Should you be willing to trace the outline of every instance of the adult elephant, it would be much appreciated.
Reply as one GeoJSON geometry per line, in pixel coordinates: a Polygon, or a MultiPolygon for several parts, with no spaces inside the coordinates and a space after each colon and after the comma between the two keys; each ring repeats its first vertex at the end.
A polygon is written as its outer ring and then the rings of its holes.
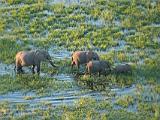
{"type": "Polygon", "coordinates": [[[85,64],[92,60],[99,60],[99,57],[97,53],[92,51],[75,51],[72,55],[72,64],[71,62],[72,69],[74,65],[76,65],[79,71],[79,68],[81,64],[85,64]]]}
{"type": "Polygon", "coordinates": [[[34,69],[36,65],[37,67],[37,72],[39,75],[40,71],[40,65],[41,61],[47,61],[54,67],[56,67],[51,60],[51,58],[48,52],[44,50],[31,50],[29,51],[21,51],[16,54],[16,63],[15,68],[19,74],[20,73],[23,72],[22,67],[25,66],[32,66],[32,71],[33,75],[35,72],[34,69]]]}

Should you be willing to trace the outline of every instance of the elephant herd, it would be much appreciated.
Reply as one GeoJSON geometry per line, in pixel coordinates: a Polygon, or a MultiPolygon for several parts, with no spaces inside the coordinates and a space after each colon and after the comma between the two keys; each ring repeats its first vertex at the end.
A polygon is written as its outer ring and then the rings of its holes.
{"type": "Polygon", "coordinates": [[[72,54],[72,69],[74,64],[75,65],[76,65],[79,71],[79,68],[80,64],[86,64],[86,69],[85,74],[90,74],[90,77],[92,73],[93,74],[98,73],[100,77],[101,73],[102,75],[106,75],[112,72],[117,73],[126,73],[131,72],[131,66],[128,64],[121,65],[117,65],[116,67],[112,69],[111,65],[108,61],[102,60],[101,61],[99,56],[96,52],[90,51],[77,51],[72,54]]]}
{"type": "MultiPolygon", "coordinates": [[[[80,65],[85,64],[86,64],[86,67],[85,74],[93,74],[98,73],[100,77],[101,73],[103,75],[107,75],[107,74],[112,72],[113,71],[115,73],[124,73],[131,72],[131,66],[128,64],[121,65],[117,65],[116,67],[112,69],[111,66],[111,65],[108,61],[100,60],[100,59],[99,55],[95,52],[91,51],[76,51],[72,53],[71,58],[71,68],[73,69],[74,64],[76,66],[77,66],[79,72],[80,65]]],[[[34,70],[36,66],[37,68],[37,72],[39,75],[40,71],[40,65],[42,61],[47,61],[54,67],[56,67],[51,60],[51,57],[47,51],[43,50],[31,50],[29,51],[21,51],[16,54],[15,71],[16,69],[17,73],[23,73],[22,67],[25,66],[32,66],[32,71],[33,75],[35,72],[34,70]]]]}

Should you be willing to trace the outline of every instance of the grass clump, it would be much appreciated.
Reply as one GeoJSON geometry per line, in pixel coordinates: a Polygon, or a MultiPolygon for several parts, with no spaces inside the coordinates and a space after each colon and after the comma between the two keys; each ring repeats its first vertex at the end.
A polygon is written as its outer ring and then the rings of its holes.
{"type": "Polygon", "coordinates": [[[118,99],[116,102],[116,104],[126,108],[130,105],[133,105],[134,103],[134,98],[131,96],[123,96],[123,97],[118,99]]]}
{"type": "Polygon", "coordinates": [[[60,89],[62,90],[70,88],[72,88],[72,83],[67,82],[57,81],[53,78],[48,78],[40,77],[36,75],[18,75],[14,78],[10,76],[6,75],[8,76],[2,76],[0,79],[0,94],[9,93],[7,92],[24,91],[35,91],[39,94],[48,92],[54,90],[60,90],[60,89]]]}

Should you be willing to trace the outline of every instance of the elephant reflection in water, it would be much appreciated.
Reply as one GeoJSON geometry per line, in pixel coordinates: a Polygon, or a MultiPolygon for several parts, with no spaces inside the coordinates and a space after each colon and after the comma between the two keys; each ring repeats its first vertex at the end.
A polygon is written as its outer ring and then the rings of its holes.
{"type": "Polygon", "coordinates": [[[47,61],[54,67],[56,67],[51,60],[51,57],[47,51],[43,50],[32,50],[28,51],[21,51],[16,54],[16,63],[15,68],[17,71],[17,73],[23,73],[22,67],[25,66],[32,66],[32,72],[33,74],[35,73],[34,69],[36,65],[37,69],[37,73],[40,74],[40,65],[41,61],[47,61]]]}

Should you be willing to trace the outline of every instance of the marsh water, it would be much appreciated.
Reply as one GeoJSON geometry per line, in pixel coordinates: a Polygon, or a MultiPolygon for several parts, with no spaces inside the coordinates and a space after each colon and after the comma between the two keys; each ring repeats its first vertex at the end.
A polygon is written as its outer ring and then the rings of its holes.
{"type": "MultiPolygon", "coordinates": [[[[0,95],[0,101],[6,101],[10,103],[14,106],[16,104],[26,104],[27,106],[27,110],[29,110],[25,112],[32,111],[40,107],[38,104],[48,103],[52,105],[53,106],[65,105],[70,106],[74,105],[79,100],[83,98],[91,98],[97,101],[108,101],[112,104],[114,109],[124,109],[120,106],[115,104],[117,101],[117,99],[125,97],[127,95],[132,96],[136,98],[136,96],[140,95],[142,96],[142,100],[149,102],[154,101],[160,101],[160,95],[157,94],[152,91],[152,86],[149,85],[143,86],[143,91],[139,91],[139,90],[136,84],[132,84],[131,86],[121,88],[119,87],[108,87],[106,91],[99,91],[93,90],[89,88],[86,88],[77,84],[76,77],[75,75],[71,74],[64,73],[54,74],[45,73],[41,72],[40,76],[43,77],[55,78],[57,81],[68,82],[73,83],[74,86],[70,89],[66,90],[52,91],[48,94],[50,95],[41,96],[37,95],[35,91],[25,92],[19,91],[15,92],[11,92],[3,95],[0,95]]],[[[114,51],[114,52],[116,56],[116,52],[122,51],[129,56],[136,56],[135,54],[139,50],[135,49],[134,48],[133,53],[128,54],[126,51],[130,46],[123,40],[118,40],[117,45],[108,47],[105,51],[100,51],[100,49],[96,48],[91,44],[92,48],[97,50],[96,52],[101,55],[114,51]]],[[[50,48],[49,47],[48,51],[52,58],[56,60],[66,60],[70,59],[72,52],[71,52],[66,49],[60,47],[55,46],[50,48]]],[[[9,64],[0,63],[0,74],[1,76],[6,75],[10,75],[14,77],[15,76],[14,65],[14,64],[7,65],[9,64]]],[[[47,4],[63,4],[67,6],[69,5],[76,4],[83,5],[84,7],[85,3],[85,0],[48,0],[47,4]]],[[[107,26],[107,22],[103,19],[94,19],[88,15],[84,14],[85,17],[86,15],[85,23],[89,25],[92,25],[97,27],[107,26]]],[[[137,112],[137,104],[136,100],[135,100],[133,105],[130,105],[127,109],[127,111],[132,112],[137,112]]],[[[20,4],[18,5],[12,5],[9,7],[4,6],[6,5],[1,6],[1,9],[9,9],[23,7],[24,5],[25,4],[20,4]]],[[[123,30],[125,31],[120,31],[126,35],[126,36],[131,33],[135,33],[135,30],[123,30]]],[[[26,74],[31,74],[31,68],[26,67],[23,68],[26,74]]],[[[42,12],[49,16],[53,15],[54,13],[50,11],[46,10],[42,12]]],[[[46,30],[45,30],[43,34],[45,34],[45,37],[48,37],[50,31],[46,30]]],[[[142,64],[144,63],[144,59],[142,58],[136,63],[138,64],[142,64]]],[[[119,20],[113,22],[115,25],[120,26],[121,24],[119,20]]],[[[150,54],[149,55],[150,57],[154,57],[154,54],[152,54],[152,50],[150,51],[145,51],[150,54]]],[[[23,45],[24,44],[21,40],[17,40],[17,44],[19,45],[23,45]]],[[[92,0],[87,0],[86,2],[91,3],[88,5],[90,5],[95,2],[92,0]]],[[[29,45],[28,47],[33,49],[34,48],[35,49],[34,45],[29,45]]],[[[116,59],[114,60],[115,64],[117,64],[120,62],[116,59]]],[[[12,32],[12,30],[7,28],[7,32],[12,32]]],[[[30,39],[33,39],[31,35],[28,35],[30,39]]],[[[70,27],[67,29],[75,29],[71,27],[70,27]]],[[[107,110],[105,111],[99,111],[102,112],[106,112],[107,110]]],[[[156,26],[158,25],[153,25],[156,26]]],[[[0,36],[3,37],[5,36],[0,36]]]]}
{"type": "MultiPolygon", "coordinates": [[[[55,106],[63,105],[72,106],[79,100],[83,98],[91,98],[97,101],[110,101],[110,103],[112,103],[114,109],[123,109],[121,106],[115,105],[117,99],[122,97],[126,95],[136,96],[137,94],[137,90],[136,85],[134,85],[127,87],[121,88],[117,87],[107,88],[108,90],[104,92],[105,91],[100,91],[92,90],[89,88],[84,88],[83,86],[79,86],[76,82],[75,78],[76,76],[72,74],[62,74],[64,73],[58,74],[54,74],[54,75],[46,73],[41,72],[40,76],[43,77],[52,77],[59,81],[65,82],[69,82],[73,84],[73,86],[71,89],[65,90],[52,91],[49,95],[42,96],[36,95],[35,91],[25,92],[12,92],[2,95],[0,95],[0,101],[6,101],[10,103],[14,110],[14,104],[26,104],[27,106],[27,111],[24,112],[31,112],[40,107],[38,104],[49,103],[52,107],[55,106]],[[108,95],[111,94],[113,95],[108,95]]],[[[55,48],[48,49],[52,57],[56,59],[63,59],[63,60],[70,57],[71,53],[72,52],[64,51],[57,51],[51,52],[55,48]]],[[[9,65],[1,63],[0,64],[0,75],[11,74],[9,75],[15,76],[14,65],[9,65]]],[[[135,112],[137,111],[137,106],[135,101],[135,104],[127,108],[128,111],[135,112]]],[[[26,73],[31,74],[31,69],[26,67],[24,69],[26,73]]],[[[99,112],[103,112],[105,111],[101,111],[99,112]]]]}
{"type": "MultiPolygon", "coordinates": [[[[137,89],[136,85],[132,85],[128,87],[121,88],[117,87],[108,88],[109,90],[101,92],[100,91],[92,90],[88,88],[84,88],[83,86],[79,86],[76,82],[77,82],[75,76],[76,75],[63,73],[51,75],[53,74],[50,74],[41,72],[40,76],[43,77],[49,77],[54,78],[59,81],[68,82],[70,82],[74,84],[73,88],[66,90],[53,91],[48,95],[44,96],[40,96],[35,93],[35,91],[28,92],[26,93],[18,91],[19,92],[11,92],[7,94],[1,95],[0,96],[0,101],[6,101],[12,104],[12,105],[17,104],[26,104],[29,106],[27,107],[28,111],[31,111],[37,108],[37,103],[42,103],[46,102],[52,105],[53,106],[63,105],[67,105],[68,106],[73,105],[79,100],[83,98],[92,98],[97,101],[110,101],[112,104],[114,109],[122,109],[122,107],[118,105],[115,105],[117,99],[122,98],[127,95],[134,96],[138,94],[140,94],[144,96],[145,99],[147,95],[149,99],[156,96],[157,100],[157,102],[160,98],[160,96],[157,97],[157,94],[153,94],[154,93],[150,92],[151,94],[143,94],[146,93],[150,93],[148,92],[139,93],[138,89],[137,89]]],[[[62,60],[66,59],[70,59],[71,53],[70,51],[59,49],[58,51],[56,47],[53,47],[49,49],[49,51],[50,55],[55,59],[62,60]]],[[[9,74],[10,75],[15,76],[14,65],[14,64],[9,65],[1,63],[0,64],[0,75],[5,75],[9,74]]],[[[125,45],[126,45],[124,41],[120,41],[118,47],[112,48],[107,50],[106,52],[108,52],[113,49],[123,49],[125,45]]],[[[131,112],[135,112],[137,111],[137,107],[136,100],[133,105],[128,107],[127,110],[131,112]]],[[[25,72],[29,74],[31,74],[31,69],[27,67],[24,67],[25,72]]],[[[99,50],[99,54],[105,54],[105,52],[100,52],[99,50]]],[[[151,87],[150,85],[146,90],[150,89],[151,87]]],[[[105,111],[100,111],[103,112],[105,111]]]]}

